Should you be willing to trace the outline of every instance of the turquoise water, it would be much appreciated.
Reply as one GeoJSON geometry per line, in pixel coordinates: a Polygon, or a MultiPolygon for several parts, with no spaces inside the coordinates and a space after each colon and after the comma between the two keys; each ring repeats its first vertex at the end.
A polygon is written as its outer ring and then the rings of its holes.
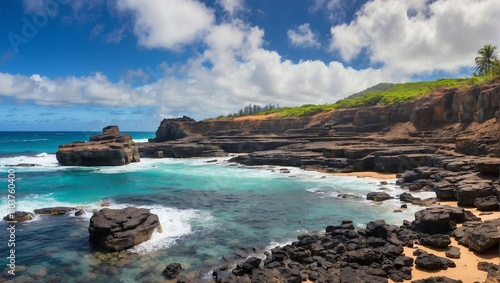
{"type": "MultiPolygon", "coordinates": [[[[393,213],[401,204],[394,199],[380,204],[364,201],[365,194],[380,188],[380,180],[367,178],[341,177],[289,168],[290,174],[280,173],[280,167],[245,167],[227,162],[228,158],[220,158],[214,163],[209,159],[142,159],[141,162],[119,167],[59,167],[54,154],[59,144],[75,140],[87,140],[92,133],[52,133],[1,133],[0,171],[5,181],[1,200],[2,216],[7,214],[7,169],[16,169],[16,210],[31,211],[37,208],[63,205],[83,207],[88,214],[82,217],[68,216],[38,216],[35,220],[16,225],[16,264],[19,271],[15,277],[18,281],[27,276],[40,282],[55,280],[85,282],[117,282],[162,281],[161,272],[169,262],[179,262],[200,281],[214,268],[223,263],[222,256],[231,255],[242,247],[256,247],[261,249],[293,240],[300,233],[324,230],[327,225],[336,224],[345,219],[350,219],[359,225],[380,218],[394,224],[401,224],[404,219],[412,219],[415,208],[411,207],[403,213],[393,213]],[[93,211],[100,209],[103,201],[111,203],[111,208],[120,208],[130,205],[147,208],[159,215],[164,233],[154,233],[151,240],[119,255],[92,248],[88,244],[88,223],[93,211]],[[21,163],[34,163],[42,166],[26,168],[8,166],[21,163]],[[341,193],[353,194],[359,198],[338,198],[341,193]]],[[[135,141],[154,137],[154,133],[131,133],[135,141]]],[[[402,192],[394,185],[388,185],[389,193],[395,196],[402,192]]],[[[7,234],[1,233],[0,246],[7,247],[7,234]]],[[[1,256],[4,260],[9,254],[6,247],[1,256]]],[[[9,226],[2,220],[0,229],[4,230],[9,226]]]]}

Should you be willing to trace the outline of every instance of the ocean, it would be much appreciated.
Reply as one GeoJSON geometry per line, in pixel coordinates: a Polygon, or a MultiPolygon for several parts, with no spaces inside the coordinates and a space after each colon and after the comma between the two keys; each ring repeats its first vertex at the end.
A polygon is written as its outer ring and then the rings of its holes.
{"type": "MultiPolygon", "coordinates": [[[[422,208],[412,206],[400,213],[393,213],[401,205],[398,199],[377,203],[364,200],[366,194],[384,187],[389,194],[396,196],[403,191],[395,185],[395,180],[388,180],[389,185],[380,185],[381,180],[348,176],[337,176],[292,168],[266,166],[248,167],[228,162],[229,158],[180,159],[152,159],[142,158],[141,162],[119,167],[60,167],[55,156],[59,144],[88,140],[93,132],[0,132],[0,169],[2,181],[0,212],[2,217],[8,214],[8,170],[14,168],[16,210],[33,212],[36,208],[59,206],[82,207],[87,213],[82,216],[36,216],[35,220],[16,224],[15,237],[15,254],[16,274],[13,279],[19,282],[134,282],[164,282],[161,272],[168,263],[181,262],[184,272],[199,282],[210,282],[211,270],[225,263],[224,259],[235,257],[235,252],[247,251],[256,248],[260,251],[295,240],[298,234],[322,231],[328,225],[335,225],[348,218],[361,227],[371,220],[384,219],[389,223],[401,225],[404,219],[412,220],[414,212],[422,208]],[[89,220],[93,212],[102,208],[102,203],[108,203],[110,208],[121,208],[131,206],[147,208],[159,216],[164,233],[155,232],[150,240],[124,252],[112,254],[88,245],[89,220]],[[14,167],[24,163],[41,165],[33,167],[14,167]],[[350,198],[341,198],[341,194],[349,194],[350,198]]],[[[3,276],[7,275],[10,250],[8,246],[9,233],[1,232],[0,240],[3,276]]],[[[135,141],[144,142],[155,133],[131,132],[135,141]]],[[[0,220],[0,230],[6,231],[10,224],[0,220]]]]}

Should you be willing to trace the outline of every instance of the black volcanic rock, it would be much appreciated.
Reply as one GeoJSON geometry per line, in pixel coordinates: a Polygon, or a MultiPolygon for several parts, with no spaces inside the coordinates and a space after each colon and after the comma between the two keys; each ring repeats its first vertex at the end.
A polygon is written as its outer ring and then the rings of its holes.
{"type": "Polygon", "coordinates": [[[391,197],[388,193],[382,192],[371,192],[367,194],[366,197],[367,200],[380,201],[389,200],[387,199],[392,199],[392,195],[391,197]]]}
{"type": "Polygon", "coordinates": [[[78,210],[77,208],[73,207],[51,207],[47,208],[34,209],[35,214],[54,215],[64,215],[69,213],[70,212],[78,210]]]}
{"type": "Polygon", "coordinates": [[[122,209],[111,209],[105,208],[93,214],[90,220],[89,231],[89,243],[101,246],[111,251],[118,251],[130,248],[149,239],[154,230],[160,226],[159,220],[157,215],[151,213],[148,209],[129,207],[122,209]]]}
{"type": "Polygon", "coordinates": [[[168,279],[174,279],[179,274],[182,269],[182,267],[180,263],[170,263],[172,264],[168,264],[164,270],[162,272],[163,276],[168,279]]]}
{"type": "Polygon", "coordinates": [[[15,213],[9,214],[3,217],[3,220],[6,221],[23,222],[27,221],[32,220],[35,218],[34,214],[30,212],[18,211],[13,212],[15,213]]]}
{"type": "Polygon", "coordinates": [[[495,195],[491,195],[491,196],[480,198],[476,198],[473,203],[476,208],[480,211],[498,211],[499,209],[499,201],[497,196],[495,195]]]}
{"type": "Polygon", "coordinates": [[[493,220],[488,220],[483,223],[479,225],[475,225],[471,227],[467,227],[463,229],[463,236],[459,242],[464,245],[475,251],[480,252],[484,252],[500,244],[500,234],[498,228],[500,225],[500,219],[495,219],[493,220]]]}
{"type": "Polygon", "coordinates": [[[418,255],[415,261],[415,265],[420,268],[427,270],[433,270],[446,269],[449,267],[456,267],[455,263],[452,261],[446,258],[439,257],[435,255],[427,253],[423,253],[419,255],[418,255]]]}
{"type": "Polygon", "coordinates": [[[463,281],[461,280],[457,280],[442,276],[435,276],[431,277],[423,279],[411,281],[411,283],[463,283],[463,281]]]}
{"type": "Polygon", "coordinates": [[[480,220],[470,212],[458,207],[442,206],[440,207],[434,207],[419,211],[415,213],[415,219],[412,223],[412,227],[415,231],[430,234],[438,234],[449,233],[455,229],[457,223],[462,223],[466,221],[475,221],[480,220]]]}

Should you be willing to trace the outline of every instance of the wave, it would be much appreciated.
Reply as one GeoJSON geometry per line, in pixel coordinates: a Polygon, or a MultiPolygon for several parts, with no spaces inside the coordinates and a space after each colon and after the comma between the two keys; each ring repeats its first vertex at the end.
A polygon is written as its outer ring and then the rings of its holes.
{"type": "Polygon", "coordinates": [[[211,229],[213,225],[213,218],[208,212],[192,209],[186,209],[184,210],[156,205],[154,206],[138,206],[136,207],[150,209],[151,212],[158,215],[163,232],[154,231],[151,237],[151,239],[128,250],[128,251],[138,253],[149,253],[158,250],[165,249],[175,244],[181,238],[197,232],[199,228],[195,228],[193,224],[202,225],[201,230],[211,229]]]}
{"type": "MultiPolygon", "coordinates": [[[[131,252],[144,254],[170,247],[183,237],[202,231],[210,231],[214,226],[214,219],[209,212],[193,209],[181,209],[156,205],[146,206],[123,203],[117,204],[111,200],[107,200],[90,203],[74,203],[58,201],[54,198],[52,193],[42,195],[32,194],[17,200],[17,205],[16,210],[34,213],[35,209],[60,206],[65,207],[74,207],[86,212],[80,216],[76,216],[74,211],[69,213],[67,217],[77,217],[86,221],[90,221],[93,213],[105,207],[113,209],[122,209],[130,206],[148,209],[153,213],[158,215],[162,229],[162,234],[155,230],[149,240],[134,247],[128,250],[131,252]]],[[[42,221],[46,217],[52,216],[35,215],[35,219],[25,222],[42,221]]],[[[1,198],[2,207],[7,207],[7,198],[1,198]]]]}
{"type": "Polygon", "coordinates": [[[33,156],[20,156],[6,157],[0,158],[0,167],[20,167],[35,168],[39,167],[44,168],[49,168],[60,167],[57,161],[55,154],[49,154],[44,152],[33,156]]]}
{"type": "Polygon", "coordinates": [[[146,139],[133,139],[133,142],[140,143],[142,143],[149,142],[149,138],[144,138],[146,139]]]}

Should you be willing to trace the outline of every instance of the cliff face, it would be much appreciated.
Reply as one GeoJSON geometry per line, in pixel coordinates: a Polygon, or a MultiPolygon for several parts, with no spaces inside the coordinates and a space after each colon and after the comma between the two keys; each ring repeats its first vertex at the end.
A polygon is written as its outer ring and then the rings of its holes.
{"type": "Polygon", "coordinates": [[[415,101],[414,106],[414,112],[412,116],[412,121],[416,126],[425,125],[433,123],[469,123],[473,122],[482,123],[495,117],[496,112],[499,111],[500,101],[500,80],[498,79],[488,84],[474,87],[464,90],[438,90],[415,101]]]}
{"type": "Polygon", "coordinates": [[[240,120],[226,119],[215,119],[196,122],[192,119],[188,117],[174,119],[164,119],[156,132],[156,138],[149,140],[152,142],[159,142],[177,140],[185,137],[186,133],[193,134],[197,134],[205,136],[222,136],[245,135],[255,135],[261,134],[265,135],[274,134],[281,134],[294,129],[302,129],[306,127],[312,119],[310,118],[274,118],[262,120],[252,120],[244,119],[240,120]]]}
{"type": "Polygon", "coordinates": [[[395,105],[333,110],[327,113],[322,113],[312,117],[290,118],[264,117],[266,118],[246,117],[234,119],[214,119],[197,122],[187,117],[163,120],[156,134],[156,139],[151,140],[158,142],[174,140],[189,136],[200,136],[219,139],[244,139],[249,136],[284,137],[326,137],[347,136],[357,134],[367,135],[374,134],[391,140],[391,132],[400,125],[404,125],[408,130],[401,138],[409,140],[413,137],[439,138],[448,142],[456,142],[456,150],[461,153],[469,155],[480,155],[495,154],[500,156],[499,132],[500,88],[500,78],[486,84],[466,89],[444,89],[436,90],[416,100],[395,105]]]}

